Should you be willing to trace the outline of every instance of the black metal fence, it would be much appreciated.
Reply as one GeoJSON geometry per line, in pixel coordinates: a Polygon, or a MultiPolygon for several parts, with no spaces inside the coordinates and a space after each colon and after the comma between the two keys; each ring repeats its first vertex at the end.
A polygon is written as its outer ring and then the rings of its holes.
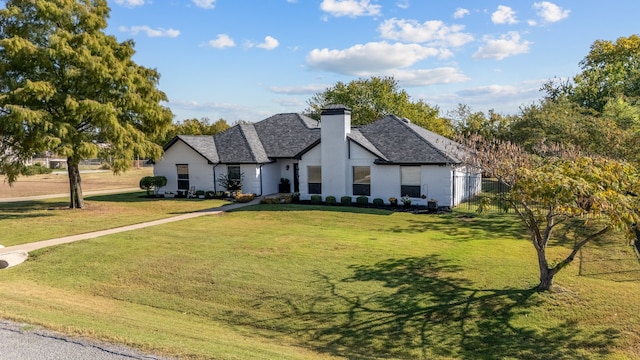
{"type": "Polygon", "coordinates": [[[483,212],[509,212],[510,204],[505,199],[505,194],[511,189],[507,185],[495,179],[486,178],[482,178],[481,188],[481,192],[478,194],[466,197],[466,200],[459,205],[457,208],[477,210],[483,212]]]}

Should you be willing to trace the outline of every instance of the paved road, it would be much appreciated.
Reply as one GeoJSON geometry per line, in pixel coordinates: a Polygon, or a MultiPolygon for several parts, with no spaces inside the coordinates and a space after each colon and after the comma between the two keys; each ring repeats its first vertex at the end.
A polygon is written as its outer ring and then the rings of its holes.
{"type": "Polygon", "coordinates": [[[97,360],[168,360],[168,358],[142,353],[126,347],[97,342],[89,339],[73,338],[49,331],[6,321],[0,321],[0,359],[5,360],[82,360],[86,359],[97,360]]]}

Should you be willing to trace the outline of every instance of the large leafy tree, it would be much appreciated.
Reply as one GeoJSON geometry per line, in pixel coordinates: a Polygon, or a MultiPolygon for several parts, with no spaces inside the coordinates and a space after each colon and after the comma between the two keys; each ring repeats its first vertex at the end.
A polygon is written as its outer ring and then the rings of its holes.
{"type": "Polygon", "coordinates": [[[178,122],[173,124],[165,137],[158,143],[163,145],[177,135],[214,135],[227,130],[230,126],[225,120],[221,118],[215,122],[211,123],[209,119],[205,117],[199,120],[194,118],[178,122]]]}
{"type": "Polygon", "coordinates": [[[145,157],[158,157],[162,148],[153,141],[163,136],[173,120],[169,109],[160,104],[167,99],[165,94],[157,89],[159,72],[138,65],[132,60],[134,45],[132,41],[118,42],[116,38],[105,34],[109,12],[106,0],[7,0],[5,8],[0,11],[0,133],[2,143],[10,147],[15,156],[4,158],[2,166],[10,181],[15,180],[16,163],[20,157],[45,150],[49,150],[67,158],[70,187],[70,208],[83,208],[83,200],[79,167],[79,160],[96,156],[99,150],[98,142],[108,143],[113,162],[113,170],[117,173],[130,167],[134,155],[145,157]]]}
{"type": "Polygon", "coordinates": [[[546,96],[538,102],[521,108],[521,112],[509,125],[509,136],[504,138],[525,146],[528,150],[541,141],[547,141],[578,147],[590,153],[612,158],[621,159],[640,165],[640,154],[638,144],[640,137],[640,107],[638,101],[627,97],[623,95],[615,96],[604,102],[604,106],[599,112],[576,101],[574,97],[576,89],[568,82],[549,81],[542,88],[546,96]]]}
{"type": "Polygon", "coordinates": [[[489,110],[487,115],[480,111],[473,112],[470,106],[463,104],[459,104],[457,108],[449,111],[447,114],[453,125],[458,136],[467,137],[473,135],[479,135],[489,139],[505,139],[510,136],[510,125],[517,117],[510,115],[502,115],[497,113],[493,110],[489,110]]]}
{"type": "Polygon", "coordinates": [[[589,53],[580,63],[582,72],[574,78],[575,90],[574,98],[581,105],[602,112],[607,102],[620,96],[635,99],[640,98],[640,36],[633,35],[628,37],[620,37],[614,42],[606,40],[598,40],[593,43],[589,53]]]}
{"type": "Polygon", "coordinates": [[[430,106],[422,100],[412,101],[406,91],[399,88],[397,81],[391,77],[372,77],[367,79],[357,79],[348,83],[338,82],[334,86],[314,95],[308,102],[309,108],[304,111],[310,117],[319,120],[322,108],[331,104],[342,104],[352,109],[352,124],[357,125],[364,125],[390,114],[410,119],[415,124],[445,136],[450,136],[454,133],[450,120],[438,117],[439,108],[430,106]]]}
{"type": "Polygon", "coordinates": [[[472,136],[465,141],[465,145],[474,150],[470,153],[466,160],[468,164],[480,169],[486,174],[508,185],[509,191],[504,195],[506,200],[516,212],[528,231],[531,242],[536,252],[539,268],[539,290],[551,290],[555,275],[573,261],[576,255],[583,246],[614,229],[621,229],[631,236],[633,225],[640,221],[640,175],[637,169],[630,164],[598,156],[587,156],[570,147],[558,145],[549,146],[539,145],[530,153],[522,147],[509,142],[497,140],[490,141],[478,136],[472,136]],[[583,230],[575,232],[575,243],[558,259],[549,259],[547,250],[550,245],[563,246],[555,231],[563,224],[578,225],[583,230]]]}
{"type": "Polygon", "coordinates": [[[542,141],[548,141],[554,143],[559,143],[569,146],[576,146],[590,152],[605,155],[611,148],[611,141],[616,139],[618,134],[617,127],[605,118],[601,117],[571,101],[566,95],[553,99],[546,98],[537,103],[521,108],[521,112],[517,119],[510,125],[510,140],[523,145],[529,150],[542,141]]]}

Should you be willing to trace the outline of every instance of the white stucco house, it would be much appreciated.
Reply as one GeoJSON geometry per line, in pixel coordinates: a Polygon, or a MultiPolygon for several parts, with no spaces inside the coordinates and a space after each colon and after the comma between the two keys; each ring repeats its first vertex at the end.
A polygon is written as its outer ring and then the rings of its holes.
{"type": "Polygon", "coordinates": [[[279,184],[283,178],[289,180],[290,188],[287,192],[299,192],[301,200],[308,199],[316,193],[324,199],[328,196],[334,196],[338,199],[343,196],[367,196],[370,201],[378,197],[387,203],[390,197],[400,198],[408,194],[414,204],[425,205],[429,199],[436,199],[439,205],[454,207],[469,197],[479,193],[481,185],[481,173],[465,168],[457,154],[459,150],[453,141],[413,124],[408,120],[390,114],[366,126],[351,126],[351,110],[341,105],[331,105],[322,110],[321,122],[296,113],[278,114],[256,123],[236,125],[216,136],[177,136],[165,145],[163,157],[155,162],[154,174],[168,179],[164,192],[186,191],[192,188],[208,191],[225,191],[217,180],[223,174],[241,180],[243,193],[266,195],[280,192],[279,184]]]}

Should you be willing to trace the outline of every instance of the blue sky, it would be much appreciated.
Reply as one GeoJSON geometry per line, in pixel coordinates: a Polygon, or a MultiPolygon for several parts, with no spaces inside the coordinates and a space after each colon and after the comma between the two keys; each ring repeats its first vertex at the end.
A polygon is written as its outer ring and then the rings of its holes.
{"type": "Polygon", "coordinates": [[[136,42],[134,60],[140,65],[157,69],[161,75],[159,88],[167,94],[176,121],[193,118],[258,121],[278,113],[302,112],[313,95],[337,83],[373,76],[393,76],[414,101],[421,99],[439,108],[442,116],[462,102],[476,111],[494,110],[502,114],[517,113],[520,106],[531,104],[542,96],[539,90],[542,83],[555,77],[568,78],[580,72],[579,62],[587,55],[594,40],[612,40],[638,33],[637,17],[640,12],[640,0],[497,1],[373,0],[108,0],[111,11],[107,32],[121,40],[132,39],[136,42]]]}

